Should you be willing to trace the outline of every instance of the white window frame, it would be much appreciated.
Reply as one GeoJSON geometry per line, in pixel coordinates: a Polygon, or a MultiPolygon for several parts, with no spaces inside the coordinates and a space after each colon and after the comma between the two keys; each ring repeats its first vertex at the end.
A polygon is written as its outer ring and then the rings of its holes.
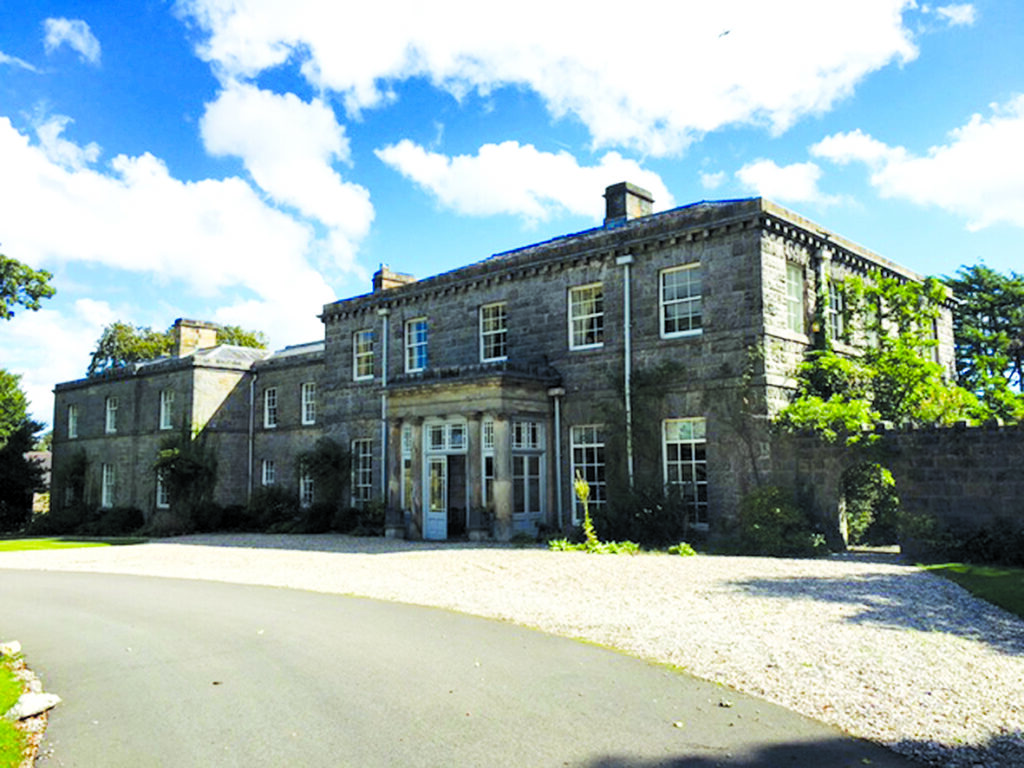
{"type": "Polygon", "coordinates": [[[806,334],[806,306],[805,271],[802,264],[786,261],[786,302],[787,328],[792,332],[800,334],[806,334]]]}
{"type": "Polygon", "coordinates": [[[353,380],[358,381],[372,380],[374,376],[374,331],[370,329],[361,329],[354,332],[352,336],[353,360],[353,380]]]}
{"type": "Polygon", "coordinates": [[[276,464],[274,460],[263,459],[261,465],[261,485],[265,487],[275,486],[276,482],[276,464]]]}
{"type": "Polygon", "coordinates": [[[840,341],[845,333],[845,298],[842,288],[842,282],[829,278],[828,283],[828,303],[826,309],[826,324],[830,339],[834,341],[840,341]]]}
{"type": "Polygon", "coordinates": [[[493,505],[493,486],[495,475],[495,458],[494,419],[486,419],[481,422],[481,467],[482,489],[482,501],[485,509],[491,509],[493,505]]]}
{"type": "Polygon", "coordinates": [[[662,270],[659,275],[660,329],[662,338],[678,338],[702,334],[703,327],[702,276],[699,263],[674,267],[662,270]],[[685,282],[682,286],[672,285],[673,291],[667,291],[669,278],[680,275],[687,277],[685,282]],[[688,328],[681,330],[668,330],[669,323],[688,324],[688,328]],[[678,307],[686,311],[684,315],[668,317],[678,307]],[[686,295],[680,296],[679,290],[685,287],[686,295]]]}
{"type": "Polygon", "coordinates": [[[175,398],[175,390],[165,389],[160,391],[159,426],[160,430],[169,430],[173,428],[173,405],[175,398]]]}
{"type": "Polygon", "coordinates": [[[597,282],[569,288],[567,300],[568,306],[567,316],[568,322],[569,348],[575,350],[593,349],[602,347],[604,342],[604,316],[603,283],[597,282]],[[597,305],[592,307],[586,307],[587,303],[597,305]]]}
{"type": "Polygon", "coordinates": [[[352,506],[362,508],[372,501],[374,492],[373,475],[373,439],[362,438],[351,440],[352,472],[351,486],[352,490],[352,506]]]}
{"type": "MultiPolygon", "coordinates": [[[[603,508],[606,502],[607,482],[605,452],[604,426],[599,424],[585,424],[570,427],[571,478],[575,479],[578,470],[590,485],[589,507],[592,514],[603,508]]],[[[574,492],[572,520],[574,525],[579,525],[583,519],[583,507],[574,492]]]]}
{"type": "Polygon", "coordinates": [[[312,474],[306,466],[300,466],[299,483],[299,504],[301,508],[307,508],[313,505],[315,498],[315,481],[312,474]]]}
{"type": "Polygon", "coordinates": [[[115,506],[116,498],[116,466],[112,464],[104,463],[101,466],[101,507],[106,508],[111,508],[115,506]]]}
{"type": "Polygon", "coordinates": [[[401,470],[402,474],[401,485],[401,506],[403,510],[409,510],[412,504],[414,492],[412,465],[412,455],[413,433],[411,425],[405,424],[402,429],[401,436],[401,457],[402,461],[401,470]]]}
{"type": "Polygon", "coordinates": [[[316,382],[305,382],[301,385],[300,392],[301,410],[302,416],[301,423],[304,425],[312,425],[316,423],[316,382]]]}
{"type": "Polygon", "coordinates": [[[528,517],[536,517],[540,515],[545,501],[545,426],[541,421],[517,420],[511,423],[512,472],[513,490],[513,514],[528,517]]]}
{"type": "Polygon", "coordinates": [[[481,306],[479,312],[480,354],[481,362],[494,362],[507,360],[508,327],[507,302],[497,302],[481,306]]]}
{"type": "Polygon", "coordinates": [[[115,434],[117,431],[117,413],[119,405],[119,399],[115,396],[108,396],[105,400],[105,434],[115,434]]]}
{"type": "Polygon", "coordinates": [[[170,509],[170,499],[169,490],[166,484],[163,472],[157,472],[156,476],[155,505],[157,509],[170,509]]]}
{"type": "Polygon", "coordinates": [[[78,420],[79,410],[77,404],[69,404],[67,407],[67,429],[68,439],[76,439],[78,436],[78,420]]]}
{"type": "Polygon", "coordinates": [[[426,317],[419,317],[408,320],[405,324],[405,373],[413,373],[425,370],[427,366],[428,345],[428,326],[426,317]]]}
{"type": "Polygon", "coordinates": [[[708,497],[706,419],[699,417],[664,419],[662,433],[663,478],[666,488],[690,486],[693,492],[690,499],[683,498],[687,506],[686,511],[690,524],[699,529],[708,529],[708,497]]]}
{"type": "Polygon", "coordinates": [[[267,387],[263,393],[263,404],[264,428],[270,429],[278,427],[278,414],[277,391],[277,387],[267,387]]]}

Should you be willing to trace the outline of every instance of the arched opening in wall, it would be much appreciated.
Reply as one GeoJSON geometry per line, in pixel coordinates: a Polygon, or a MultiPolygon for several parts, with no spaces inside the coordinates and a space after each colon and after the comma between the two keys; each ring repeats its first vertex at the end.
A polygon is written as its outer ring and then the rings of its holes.
{"type": "Polygon", "coordinates": [[[886,546],[898,543],[898,530],[899,502],[895,479],[889,469],[876,462],[864,461],[847,468],[840,479],[841,507],[845,509],[845,515],[848,543],[852,545],[886,546]]]}

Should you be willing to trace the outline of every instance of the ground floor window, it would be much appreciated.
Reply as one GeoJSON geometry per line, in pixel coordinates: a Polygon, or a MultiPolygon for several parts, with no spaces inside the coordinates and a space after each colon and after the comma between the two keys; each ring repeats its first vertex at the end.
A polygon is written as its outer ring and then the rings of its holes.
{"type": "Polygon", "coordinates": [[[262,460],[262,469],[261,480],[263,486],[273,486],[276,482],[276,463],[272,460],[262,460]]]}
{"type": "Polygon", "coordinates": [[[304,508],[310,507],[314,502],[314,479],[312,474],[307,467],[300,468],[299,485],[299,498],[300,506],[304,508]]]}
{"type": "Polygon", "coordinates": [[[535,454],[528,455],[513,455],[512,459],[513,467],[513,512],[517,514],[539,514],[541,510],[541,486],[542,482],[541,465],[541,455],[535,454]]]}
{"type": "Polygon", "coordinates": [[[158,472],[156,478],[156,507],[159,509],[166,509],[170,507],[170,497],[168,487],[164,476],[162,472],[158,472]]]}
{"type": "Polygon", "coordinates": [[[706,427],[704,418],[666,419],[663,432],[665,480],[666,486],[677,490],[687,508],[690,523],[702,527],[708,524],[706,437],[706,427]]]}
{"type": "Polygon", "coordinates": [[[115,465],[103,463],[101,471],[101,506],[108,508],[113,507],[115,503],[116,469],[115,465]]]}
{"type": "MultiPolygon", "coordinates": [[[[598,425],[573,426],[570,431],[572,464],[572,477],[576,478],[577,472],[590,485],[589,500],[590,509],[592,513],[603,508],[606,500],[605,457],[605,442],[603,426],[598,425]]],[[[583,517],[583,509],[578,499],[574,498],[573,524],[579,524],[583,517]]]]}
{"type": "Polygon", "coordinates": [[[363,507],[372,500],[373,492],[373,479],[372,475],[373,463],[373,444],[371,439],[358,439],[352,441],[352,501],[354,506],[363,507]]]}
{"type": "Polygon", "coordinates": [[[412,455],[413,435],[411,426],[406,425],[402,427],[401,438],[401,469],[402,473],[401,488],[401,506],[403,510],[411,510],[414,496],[414,481],[412,469],[412,455]]]}

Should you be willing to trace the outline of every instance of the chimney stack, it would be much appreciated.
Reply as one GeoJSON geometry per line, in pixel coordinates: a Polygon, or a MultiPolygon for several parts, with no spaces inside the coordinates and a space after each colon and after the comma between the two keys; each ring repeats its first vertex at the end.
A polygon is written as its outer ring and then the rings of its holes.
{"type": "Polygon", "coordinates": [[[198,350],[217,346],[217,339],[218,327],[211,323],[180,318],[175,321],[173,330],[174,340],[172,355],[176,357],[184,357],[198,350]]]}
{"type": "Polygon", "coordinates": [[[653,197],[649,191],[628,182],[621,182],[607,187],[604,195],[606,202],[605,228],[619,226],[632,219],[650,215],[653,211],[653,197]]]}
{"type": "Polygon", "coordinates": [[[390,270],[388,266],[382,264],[377,272],[373,276],[373,294],[411,283],[415,282],[415,277],[411,275],[394,272],[390,270]]]}

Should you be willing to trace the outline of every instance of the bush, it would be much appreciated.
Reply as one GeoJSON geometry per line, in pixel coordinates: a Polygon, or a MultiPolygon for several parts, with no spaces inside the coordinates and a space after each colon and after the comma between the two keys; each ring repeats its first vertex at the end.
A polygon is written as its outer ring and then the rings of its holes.
{"type": "Polygon", "coordinates": [[[688,535],[688,519],[686,505],[676,493],[666,493],[660,488],[656,490],[636,488],[611,498],[605,507],[594,514],[595,526],[606,539],[635,541],[648,548],[660,548],[677,541],[688,535]]]}
{"type": "Polygon", "coordinates": [[[981,564],[997,564],[1017,566],[1024,566],[1024,522],[1002,519],[989,526],[981,526],[960,522],[945,525],[938,522],[933,517],[923,514],[904,514],[901,519],[901,544],[905,553],[927,561],[954,561],[981,564]]]}
{"type": "Polygon", "coordinates": [[[807,514],[796,505],[791,493],[776,486],[766,486],[750,493],[741,500],[739,509],[740,515],[739,541],[742,551],[748,554],[775,556],[809,556],[822,554],[827,550],[823,534],[815,531],[807,514]]]}
{"type": "Polygon", "coordinates": [[[846,471],[842,478],[842,491],[845,502],[848,537],[851,544],[868,543],[878,545],[895,543],[897,539],[899,500],[895,490],[895,481],[890,471],[881,465],[873,462],[865,462],[846,471]]]}
{"type": "Polygon", "coordinates": [[[669,554],[683,556],[693,556],[698,555],[696,551],[688,542],[681,542],[670,547],[667,550],[669,554]]]}
{"type": "Polygon", "coordinates": [[[123,536],[138,533],[145,525],[145,521],[142,511],[135,508],[116,507],[101,511],[98,519],[80,526],[75,532],[82,535],[95,536],[123,536]]]}
{"type": "Polygon", "coordinates": [[[280,487],[274,486],[259,487],[253,494],[250,504],[250,515],[259,530],[269,531],[273,528],[279,528],[283,524],[291,523],[300,517],[297,501],[291,493],[280,487]]]}

